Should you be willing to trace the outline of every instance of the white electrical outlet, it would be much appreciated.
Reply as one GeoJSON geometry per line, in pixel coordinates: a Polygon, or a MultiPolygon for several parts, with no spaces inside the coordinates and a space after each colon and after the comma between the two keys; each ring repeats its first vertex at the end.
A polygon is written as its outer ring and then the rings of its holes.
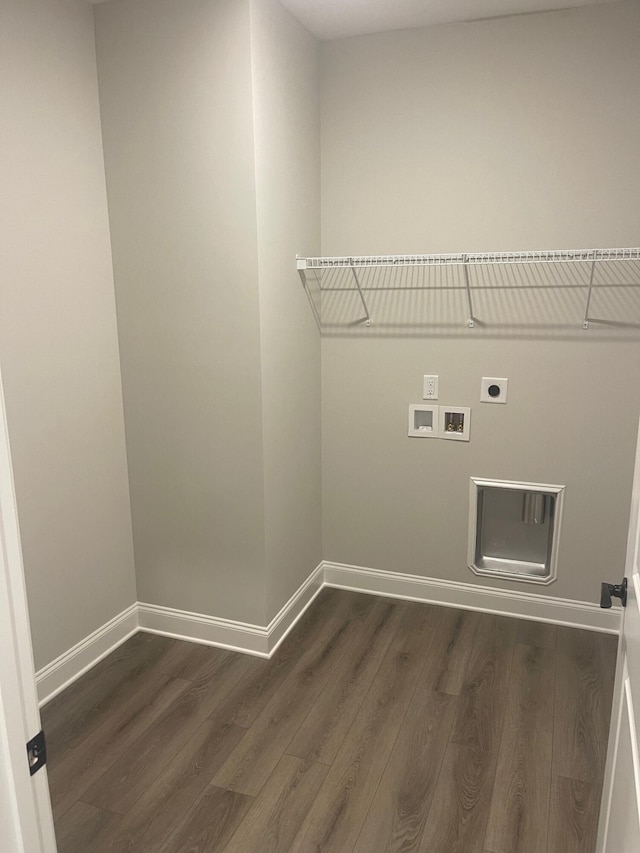
{"type": "Polygon", "coordinates": [[[438,393],[439,375],[423,375],[423,399],[438,399],[438,393]]]}

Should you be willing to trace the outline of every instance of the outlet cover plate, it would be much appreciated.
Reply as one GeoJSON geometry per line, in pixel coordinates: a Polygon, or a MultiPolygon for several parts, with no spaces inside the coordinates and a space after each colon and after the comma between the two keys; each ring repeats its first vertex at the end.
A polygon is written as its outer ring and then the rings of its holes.
{"type": "Polygon", "coordinates": [[[482,377],[481,382],[481,387],[480,398],[481,402],[503,404],[507,404],[508,388],[508,384],[509,380],[506,378],[482,377]],[[499,391],[496,393],[496,387],[499,391]]]}
{"type": "Polygon", "coordinates": [[[423,375],[423,399],[438,400],[439,382],[439,375],[423,375]]]}

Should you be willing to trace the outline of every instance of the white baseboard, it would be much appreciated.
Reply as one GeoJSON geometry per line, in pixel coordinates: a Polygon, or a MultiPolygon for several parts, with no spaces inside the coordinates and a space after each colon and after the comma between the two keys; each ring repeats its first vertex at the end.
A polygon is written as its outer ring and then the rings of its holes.
{"type": "Polygon", "coordinates": [[[36,682],[39,705],[45,704],[124,642],[138,630],[137,604],[134,603],[115,617],[47,665],[36,673],[36,682]]]}
{"type": "Polygon", "coordinates": [[[323,584],[323,568],[321,563],[295,592],[266,627],[143,603],[138,603],[139,630],[215,646],[267,658],[271,657],[279,645],[319,592],[323,584]]]}
{"type": "Polygon", "coordinates": [[[269,637],[269,658],[273,655],[279,646],[320,592],[324,585],[324,564],[320,563],[292,596],[270,623],[267,630],[269,637]]]}
{"type": "Polygon", "coordinates": [[[324,585],[383,596],[393,597],[491,613],[610,633],[620,633],[621,608],[601,609],[599,605],[545,595],[493,588],[472,583],[464,583],[384,571],[330,562],[323,562],[324,585]]]}
{"type": "Polygon", "coordinates": [[[325,585],[377,595],[461,608],[611,633],[619,633],[621,614],[619,606],[604,611],[597,605],[549,596],[385,571],[323,561],[308,577],[266,627],[137,602],[38,672],[35,677],[41,707],[138,630],[225,648],[269,659],[325,585]]]}
{"type": "Polygon", "coordinates": [[[223,648],[268,658],[269,654],[267,629],[259,626],[161,606],[144,603],[138,603],[139,628],[141,631],[223,648]]]}
{"type": "Polygon", "coordinates": [[[55,660],[36,673],[36,682],[40,706],[45,704],[126,640],[139,630],[224,648],[267,658],[271,657],[278,647],[318,594],[323,586],[323,565],[319,564],[295,592],[266,627],[139,602],[135,603],[55,660]]]}

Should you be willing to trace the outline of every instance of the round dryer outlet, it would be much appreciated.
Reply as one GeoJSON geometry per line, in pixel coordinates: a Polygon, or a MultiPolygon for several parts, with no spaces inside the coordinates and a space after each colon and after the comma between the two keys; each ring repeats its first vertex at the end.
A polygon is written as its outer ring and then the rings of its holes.
{"type": "Polygon", "coordinates": [[[481,402],[496,403],[506,404],[507,400],[508,386],[508,378],[482,377],[481,382],[481,391],[480,398],[481,402]]]}

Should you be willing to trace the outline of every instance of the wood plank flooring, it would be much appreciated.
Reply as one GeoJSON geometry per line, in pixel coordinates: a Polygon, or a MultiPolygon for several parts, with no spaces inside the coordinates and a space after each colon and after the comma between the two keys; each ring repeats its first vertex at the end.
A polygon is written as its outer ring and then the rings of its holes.
{"type": "Polygon", "coordinates": [[[49,749],[49,777],[59,853],[431,853],[594,853],[615,666],[616,639],[609,635],[326,588],[270,661],[140,632],[48,704],[41,712],[49,749]]]}

